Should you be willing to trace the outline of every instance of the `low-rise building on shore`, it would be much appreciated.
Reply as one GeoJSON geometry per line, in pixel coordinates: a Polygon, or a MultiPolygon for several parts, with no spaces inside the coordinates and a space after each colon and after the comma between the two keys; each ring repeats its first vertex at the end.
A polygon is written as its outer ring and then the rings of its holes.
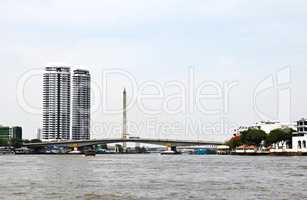
{"type": "Polygon", "coordinates": [[[264,121],[259,121],[261,122],[257,122],[249,126],[241,126],[238,128],[234,130],[234,135],[240,135],[240,133],[249,129],[257,129],[262,130],[266,133],[269,134],[272,130],[277,129],[291,128],[295,130],[296,130],[296,124],[294,123],[284,123],[280,122],[264,121]]]}
{"type": "Polygon", "coordinates": [[[0,124],[0,140],[4,141],[8,141],[12,139],[22,140],[22,128],[18,126],[11,127],[7,126],[1,126],[0,124]]]}
{"type": "Polygon", "coordinates": [[[295,132],[293,133],[292,142],[292,149],[298,151],[307,151],[307,145],[306,147],[307,137],[307,119],[303,118],[298,121],[297,122],[297,132],[295,132]]]}

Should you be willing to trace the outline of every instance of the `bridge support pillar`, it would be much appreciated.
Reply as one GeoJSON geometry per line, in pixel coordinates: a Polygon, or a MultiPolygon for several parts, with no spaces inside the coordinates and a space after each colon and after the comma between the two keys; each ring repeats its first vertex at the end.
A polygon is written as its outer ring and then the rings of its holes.
{"type": "Polygon", "coordinates": [[[170,149],[172,151],[177,152],[177,147],[175,146],[171,146],[170,149]]]}
{"type": "Polygon", "coordinates": [[[116,144],[115,147],[115,152],[118,153],[123,153],[124,151],[123,146],[118,144],[116,144]]]}

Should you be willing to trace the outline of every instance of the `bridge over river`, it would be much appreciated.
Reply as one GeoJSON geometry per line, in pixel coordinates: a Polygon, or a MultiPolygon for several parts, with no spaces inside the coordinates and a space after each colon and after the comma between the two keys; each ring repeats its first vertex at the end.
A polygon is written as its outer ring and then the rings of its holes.
{"type": "Polygon", "coordinates": [[[121,143],[128,142],[158,145],[172,147],[194,146],[209,146],[213,148],[217,146],[217,145],[221,145],[224,143],[222,142],[212,141],[192,140],[188,140],[166,139],[159,139],[137,138],[129,138],[125,139],[121,138],[108,138],[104,139],[82,140],[63,140],[46,142],[36,143],[24,143],[23,146],[28,147],[42,147],[55,145],[60,146],[73,147],[77,147],[90,146],[102,144],[121,143]]]}

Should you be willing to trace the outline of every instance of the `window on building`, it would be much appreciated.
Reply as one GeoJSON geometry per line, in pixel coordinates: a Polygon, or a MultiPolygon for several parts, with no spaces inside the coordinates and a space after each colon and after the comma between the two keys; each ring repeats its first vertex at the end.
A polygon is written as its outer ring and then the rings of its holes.
{"type": "Polygon", "coordinates": [[[303,144],[303,148],[306,148],[306,141],[304,139],[303,144]]]}
{"type": "Polygon", "coordinates": [[[302,145],[301,147],[301,141],[298,141],[298,149],[301,149],[302,145]]]}

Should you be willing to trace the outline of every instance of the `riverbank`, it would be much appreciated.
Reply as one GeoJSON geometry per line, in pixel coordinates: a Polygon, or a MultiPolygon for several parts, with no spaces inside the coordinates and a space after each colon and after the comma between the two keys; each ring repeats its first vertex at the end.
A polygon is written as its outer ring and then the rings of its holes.
{"type": "Polygon", "coordinates": [[[253,151],[249,150],[245,151],[233,151],[229,154],[233,155],[250,156],[307,156],[307,151],[298,151],[290,149],[272,149],[269,151],[253,151]]]}

